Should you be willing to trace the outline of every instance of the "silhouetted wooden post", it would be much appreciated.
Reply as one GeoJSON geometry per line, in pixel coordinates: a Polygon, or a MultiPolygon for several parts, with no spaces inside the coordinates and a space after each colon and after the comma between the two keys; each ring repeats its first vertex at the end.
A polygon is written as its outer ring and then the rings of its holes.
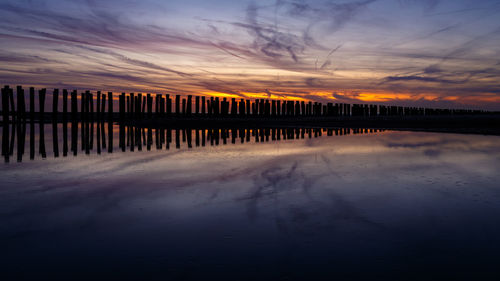
{"type": "Polygon", "coordinates": [[[238,104],[238,115],[240,116],[244,116],[245,112],[245,103],[244,99],[240,99],[239,103],[238,104]]]}
{"type": "Polygon", "coordinates": [[[68,101],[68,91],[65,89],[63,89],[63,122],[66,123],[67,123],[67,117],[68,109],[67,105],[68,101]]]}
{"type": "Polygon", "coordinates": [[[144,96],[142,100],[141,118],[142,119],[144,119],[146,116],[146,96],[144,96]]]}
{"type": "MultiPolygon", "coordinates": [[[[78,113],[77,96],[77,92],[75,89],[71,94],[71,116],[72,122],[76,122],[77,120],[78,113]]],[[[73,128],[72,129],[73,131],[73,128]]]]}
{"type": "Polygon", "coordinates": [[[210,97],[209,101],[208,99],[207,101],[207,105],[208,115],[211,116],[215,115],[214,103],[215,103],[214,97],[210,97]]]}
{"type": "Polygon", "coordinates": [[[276,114],[278,117],[281,116],[281,111],[282,113],[281,108],[281,102],[279,99],[276,103],[276,114]]]}
{"type": "Polygon", "coordinates": [[[205,96],[202,96],[201,99],[201,112],[204,117],[206,113],[205,104],[205,96]]]}
{"type": "Polygon", "coordinates": [[[175,113],[178,117],[180,114],[180,95],[176,95],[175,100],[175,113]]]}
{"type": "Polygon", "coordinates": [[[166,110],[165,109],[165,99],[161,94],[160,96],[160,117],[163,118],[165,117],[166,110]]]}
{"type": "MultiPolygon", "coordinates": [[[[106,94],[103,94],[102,96],[101,109],[101,113],[102,117],[101,122],[104,122],[106,118],[106,103],[107,97],[106,99],[106,94]]],[[[104,144],[106,142],[103,142],[103,146],[104,144]]],[[[108,110],[108,114],[109,116],[109,112],[108,110]]],[[[108,93],[109,95],[109,92],[108,93]]]]}
{"type": "Polygon", "coordinates": [[[140,120],[141,119],[142,119],[142,101],[142,94],[140,93],[139,92],[137,96],[136,107],[136,119],[140,120]]]}
{"type": "Polygon", "coordinates": [[[172,101],[169,94],[167,94],[166,97],[167,114],[168,117],[170,117],[172,113],[172,101]]]}
{"type": "Polygon", "coordinates": [[[97,91],[96,104],[96,108],[97,122],[100,122],[101,118],[101,111],[100,113],[101,107],[101,91],[97,91]]]}
{"type": "Polygon", "coordinates": [[[53,105],[52,120],[53,122],[57,122],[58,108],[58,103],[59,91],[58,89],[54,89],[53,92],[53,105]]]}
{"type": "Polygon", "coordinates": [[[34,87],[30,87],[30,122],[34,122],[35,116],[34,118],[35,112],[35,91],[34,87]]]}
{"type": "MultiPolygon", "coordinates": [[[[82,92],[80,96],[80,120],[83,122],[85,118],[85,107],[86,101],[85,103],[86,97],[85,93],[82,92]]],[[[83,129],[83,126],[82,127],[83,129]]]]}
{"type": "Polygon", "coordinates": [[[200,101],[200,97],[198,96],[196,96],[195,99],[195,114],[198,116],[200,112],[200,107],[199,109],[200,103],[199,105],[200,101]]]}
{"type": "Polygon", "coordinates": [[[59,156],[58,136],[57,122],[53,122],[52,125],[52,134],[53,146],[53,150],[54,158],[58,158],[59,156]]]}
{"type": "Polygon", "coordinates": [[[130,104],[127,104],[127,109],[128,113],[126,117],[126,118],[130,120],[135,118],[136,116],[135,117],[136,106],[135,101],[136,103],[136,98],[134,95],[134,93],[131,93],[129,94],[130,98],[130,104]]]}
{"type": "Polygon", "coordinates": [[[235,98],[232,98],[231,101],[231,114],[234,118],[237,114],[237,103],[235,98]]]}
{"type": "Polygon", "coordinates": [[[94,121],[94,109],[93,94],[91,93],[89,93],[89,97],[88,99],[90,111],[90,119],[93,124],[94,121]]]}
{"type": "Polygon", "coordinates": [[[246,100],[245,105],[246,105],[245,116],[250,116],[251,112],[251,102],[250,100],[246,100]]]}
{"type": "Polygon", "coordinates": [[[147,117],[148,119],[152,119],[152,99],[150,94],[148,93],[146,97],[147,97],[147,117]]]}
{"type": "MultiPolygon", "coordinates": [[[[119,97],[119,115],[120,123],[122,123],[124,121],[125,117],[125,93],[122,93],[119,97]]],[[[127,97],[128,99],[128,96],[127,97]]]]}
{"type": "Polygon", "coordinates": [[[20,86],[18,86],[17,89],[17,110],[18,120],[21,121],[21,120],[25,122],[26,121],[26,117],[25,100],[24,89],[20,86]]]}
{"type": "Polygon", "coordinates": [[[39,91],[39,105],[40,123],[43,124],[44,122],[44,109],[45,103],[46,89],[42,89],[40,90],[39,91]]]}
{"type": "Polygon", "coordinates": [[[216,97],[215,100],[215,106],[213,106],[215,111],[215,116],[217,116],[218,117],[220,113],[220,101],[218,97],[216,97]]]}
{"type": "Polygon", "coordinates": [[[192,110],[192,95],[188,95],[187,99],[186,110],[186,114],[187,116],[191,116],[192,110]]]}
{"type": "Polygon", "coordinates": [[[186,111],[186,100],[184,97],[182,100],[182,115],[185,116],[186,116],[187,112],[186,111]]]}
{"type": "Polygon", "coordinates": [[[222,116],[226,116],[228,112],[227,108],[226,107],[227,103],[226,98],[223,98],[221,105],[221,114],[222,116]]]}
{"type": "MultiPolygon", "coordinates": [[[[8,89],[9,96],[9,100],[11,109],[10,110],[12,117],[13,120],[11,121],[15,122],[17,118],[16,113],[16,111],[14,97],[13,89],[11,88],[8,89]]],[[[13,131],[12,138],[14,138],[15,134],[14,129],[15,131],[15,127],[13,127],[13,131]]]]}

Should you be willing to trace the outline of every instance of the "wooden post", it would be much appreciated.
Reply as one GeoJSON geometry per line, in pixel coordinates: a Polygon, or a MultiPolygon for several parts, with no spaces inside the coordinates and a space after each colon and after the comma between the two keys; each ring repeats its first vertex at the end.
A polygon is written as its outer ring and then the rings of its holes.
{"type": "Polygon", "coordinates": [[[101,107],[101,91],[97,91],[96,109],[97,121],[100,122],[101,118],[101,111],[100,113],[101,107]]]}
{"type": "Polygon", "coordinates": [[[130,120],[135,118],[136,110],[136,98],[134,95],[134,93],[131,93],[129,94],[130,98],[130,103],[129,105],[127,104],[128,115],[127,118],[128,119],[130,120]]]}
{"type": "Polygon", "coordinates": [[[180,114],[180,95],[176,95],[175,100],[175,113],[178,117],[180,114]]]}
{"type": "Polygon", "coordinates": [[[206,114],[205,105],[205,96],[202,96],[201,101],[201,111],[202,115],[205,115],[206,114]]]}
{"type": "Polygon", "coordinates": [[[25,100],[24,89],[20,86],[18,86],[17,89],[17,110],[18,120],[21,121],[26,121],[26,117],[25,112],[26,114],[25,104],[25,100]]]}
{"type": "MultiPolygon", "coordinates": [[[[124,121],[125,117],[125,93],[122,93],[119,97],[119,115],[120,123],[122,123],[124,121]]],[[[108,107],[108,111],[110,110],[108,107]]],[[[127,98],[129,98],[128,95],[127,98]]],[[[111,122],[111,120],[108,121],[111,122]]],[[[112,108],[111,106],[110,108],[112,108]]]]}
{"type": "Polygon", "coordinates": [[[53,92],[53,105],[52,120],[53,122],[57,122],[58,114],[58,103],[59,91],[58,89],[54,89],[53,92]]]}
{"type": "MultiPolygon", "coordinates": [[[[147,117],[148,119],[152,119],[152,98],[150,94],[148,92],[147,97],[147,117]]],[[[148,131],[149,133],[149,130],[148,131]]]]}
{"type": "Polygon", "coordinates": [[[167,116],[169,116],[170,117],[172,113],[172,101],[169,94],[166,95],[166,96],[167,116]]]}
{"type": "Polygon", "coordinates": [[[44,120],[44,109],[45,105],[46,89],[42,89],[40,90],[39,91],[39,106],[40,122],[43,126],[44,120]]]}
{"type": "Polygon", "coordinates": [[[200,112],[199,113],[199,108],[200,98],[201,97],[197,96],[195,98],[195,114],[198,116],[200,112]]]}
{"type": "MultiPolygon", "coordinates": [[[[104,94],[102,95],[101,110],[101,114],[102,118],[101,120],[103,123],[106,118],[105,116],[106,110],[106,94],[104,94]]],[[[105,143],[106,142],[103,142],[103,146],[105,143]]],[[[110,93],[109,91],[108,94],[110,93]]],[[[108,113],[109,115],[109,112],[108,113]]]]}
{"type": "Polygon", "coordinates": [[[94,109],[93,94],[91,93],[89,93],[89,98],[88,102],[89,100],[90,115],[90,119],[93,124],[94,120],[94,109]]]}
{"type": "MultiPolygon", "coordinates": [[[[77,100],[77,92],[75,89],[71,94],[71,116],[72,122],[76,122],[77,120],[78,109],[77,100]]],[[[73,131],[73,128],[72,129],[73,131]]]]}
{"type": "Polygon", "coordinates": [[[182,115],[185,116],[187,114],[186,109],[186,100],[184,97],[182,100],[182,115]]]}
{"type": "Polygon", "coordinates": [[[68,109],[67,105],[68,101],[68,91],[65,89],[63,89],[63,122],[66,123],[67,123],[67,117],[68,109]]]}
{"type": "MultiPolygon", "coordinates": [[[[10,109],[13,121],[15,121],[17,119],[16,112],[14,97],[13,89],[11,88],[9,88],[9,97],[10,105],[11,109],[10,109]]],[[[12,137],[16,136],[15,135],[15,133],[13,131],[12,137]]],[[[13,126],[13,130],[15,130],[14,128],[13,126]]]]}
{"type": "Polygon", "coordinates": [[[146,96],[144,96],[142,100],[141,118],[142,119],[144,119],[146,115],[146,96]]]}
{"type": "Polygon", "coordinates": [[[186,114],[189,116],[191,116],[192,110],[192,95],[188,95],[187,99],[186,110],[186,114]]]}

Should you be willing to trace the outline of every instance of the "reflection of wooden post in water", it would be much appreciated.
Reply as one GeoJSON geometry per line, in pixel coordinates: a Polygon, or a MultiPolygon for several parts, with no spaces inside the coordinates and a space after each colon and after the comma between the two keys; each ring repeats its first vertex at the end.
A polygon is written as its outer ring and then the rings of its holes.
{"type": "Polygon", "coordinates": [[[67,125],[68,126],[67,122],[63,122],[63,157],[66,157],[68,153],[68,140],[67,142],[68,133],[67,131],[68,129],[67,125]]]}
{"type": "Polygon", "coordinates": [[[58,123],[54,122],[52,124],[52,130],[53,146],[53,150],[54,156],[55,158],[59,157],[58,137],[58,135],[57,124],[58,123]]]}
{"type": "Polygon", "coordinates": [[[101,122],[97,122],[96,135],[97,154],[101,154],[101,122]]]}
{"type": "Polygon", "coordinates": [[[132,152],[133,152],[135,148],[135,128],[132,126],[128,126],[128,138],[130,141],[130,145],[129,145],[131,153],[132,152]]]}
{"type": "Polygon", "coordinates": [[[166,128],[166,149],[168,150],[170,148],[170,144],[172,140],[172,131],[169,127],[167,130],[166,128]]]}
{"type": "Polygon", "coordinates": [[[192,148],[192,130],[190,129],[186,129],[187,140],[188,148],[192,148]]]}
{"type": "Polygon", "coordinates": [[[10,125],[4,122],[3,126],[2,127],[2,154],[4,157],[5,164],[9,162],[9,135],[10,125]]]}
{"type": "MultiPolygon", "coordinates": [[[[111,122],[109,122],[107,123],[108,127],[108,146],[107,144],[108,153],[113,153],[113,123],[111,122]]],[[[103,137],[105,137],[104,128],[103,129],[103,137]]],[[[124,127],[120,125],[120,130],[124,129],[122,128],[124,127]]],[[[104,145],[105,141],[103,141],[103,147],[107,147],[104,145]]],[[[124,151],[124,148],[123,149],[124,151]]]]}
{"type": "Polygon", "coordinates": [[[195,134],[196,134],[195,139],[196,147],[199,147],[200,145],[200,130],[198,129],[196,129],[195,134]]]}
{"type": "Polygon", "coordinates": [[[224,128],[222,128],[221,131],[221,135],[223,142],[224,145],[228,144],[227,143],[226,133],[226,129],[224,128]]]}
{"type": "MultiPolygon", "coordinates": [[[[108,122],[108,153],[113,153],[113,122],[108,122]]],[[[120,124],[120,128],[119,129],[124,131],[125,129],[125,127],[124,126],[120,124]]],[[[125,151],[125,147],[124,146],[123,151],[125,151]]],[[[104,136],[104,133],[103,134],[104,136]]]]}
{"type": "Polygon", "coordinates": [[[30,120],[30,159],[33,160],[35,155],[35,142],[34,121],[32,120],[30,120]]]}
{"type": "Polygon", "coordinates": [[[17,140],[17,160],[18,162],[22,162],[22,157],[24,154],[25,143],[26,131],[26,122],[21,122],[19,120],[17,124],[18,128],[17,133],[18,131],[17,140]]]}
{"type": "Polygon", "coordinates": [[[152,130],[153,129],[149,128],[147,130],[147,150],[149,151],[151,150],[152,140],[152,130]]]}
{"type": "Polygon", "coordinates": [[[236,143],[237,133],[238,133],[237,129],[233,128],[232,130],[231,128],[231,140],[232,144],[235,144],[236,143]]]}
{"type": "MultiPolygon", "coordinates": [[[[120,129],[118,132],[118,136],[120,140],[119,141],[119,145],[122,151],[125,152],[126,147],[125,146],[125,125],[121,122],[119,123],[120,129]]],[[[111,130],[108,129],[108,134],[111,133],[111,130]]]]}
{"type": "Polygon", "coordinates": [[[136,138],[137,136],[136,142],[138,150],[138,151],[142,151],[143,141],[142,142],[141,137],[143,133],[144,128],[136,128],[136,138]]]}
{"type": "Polygon", "coordinates": [[[181,130],[177,129],[175,131],[175,144],[177,149],[181,148],[180,147],[180,131],[181,130]]]}
{"type": "MultiPolygon", "coordinates": [[[[8,151],[9,157],[12,156],[13,156],[14,150],[15,140],[16,132],[16,128],[17,122],[15,123],[13,123],[11,127],[12,127],[12,134],[10,136],[10,141],[8,151]]],[[[8,125],[7,127],[9,127],[8,125]]],[[[14,111],[13,112],[14,114],[14,111]]]]}
{"type": "Polygon", "coordinates": [[[201,144],[204,148],[205,144],[205,137],[206,137],[205,133],[205,129],[201,129],[201,144]]]}
{"type": "MultiPolygon", "coordinates": [[[[74,156],[78,155],[77,154],[78,148],[78,120],[75,119],[77,118],[72,118],[71,133],[71,149],[73,153],[74,156]]],[[[72,94],[72,98],[73,100],[73,96],[72,94]]]]}
{"type": "Polygon", "coordinates": [[[39,123],[39,154],[41,154],[42,158],[45,159],[46,157],[45,139],[45,136],[44,131],[45,127],[43,123],[39,123]]]}

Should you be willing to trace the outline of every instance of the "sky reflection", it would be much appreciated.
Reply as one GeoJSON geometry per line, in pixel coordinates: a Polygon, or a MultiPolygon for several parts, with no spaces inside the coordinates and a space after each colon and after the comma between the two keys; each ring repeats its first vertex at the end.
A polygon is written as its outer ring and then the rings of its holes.
{"type": "Polygon", "coordinates": [[[407,274],[418,277],[425,271],[433,276],[465,278],[481,273],[488,276],[496,274],[500,229],[495,219],[500,215],[500,192],[498,188],[500,157],[499,137],[487,136],[386,131],[381,133],[298,139],[287,141],[211,146],[205,148],[106,154],[99,157],[84,157],[4,164],[0,174],[0,234],[3,252],[2,261],[11,273],[46,274],[61,266],[66,270],[119,274],[130,278],[136,274],[159,272],[168,277],[194,279],[204,276],[249,279],[261,277],[298,279],[328,273],[338,276],[379,276],[407,274]],[[125,268],[124,264],[134,264],[133,272],[125,268]]]}

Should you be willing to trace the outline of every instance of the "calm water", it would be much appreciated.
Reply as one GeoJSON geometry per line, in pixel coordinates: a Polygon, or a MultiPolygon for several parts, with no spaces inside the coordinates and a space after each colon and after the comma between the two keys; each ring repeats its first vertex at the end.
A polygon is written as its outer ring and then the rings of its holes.
{"type": "Polygon", "coordinates": [[[273,280],[308,279],[346,280],[361,279],[446,280],[450,279],[479,280],[499,279],[500,240],[500,137],[490,136],[363,130],[316,130],[300,129],[278,130],[138,130],[108,126],[88,128],[45,125],[44,130],[37,125],[25,127],[2,129],[2,153],[6,163],[0,165],[0,274],[14,279],[55,277],[63,279],[116,277],[123,279],[193,280],[218,278],[232,280],[269,279],[273,280]]]}

